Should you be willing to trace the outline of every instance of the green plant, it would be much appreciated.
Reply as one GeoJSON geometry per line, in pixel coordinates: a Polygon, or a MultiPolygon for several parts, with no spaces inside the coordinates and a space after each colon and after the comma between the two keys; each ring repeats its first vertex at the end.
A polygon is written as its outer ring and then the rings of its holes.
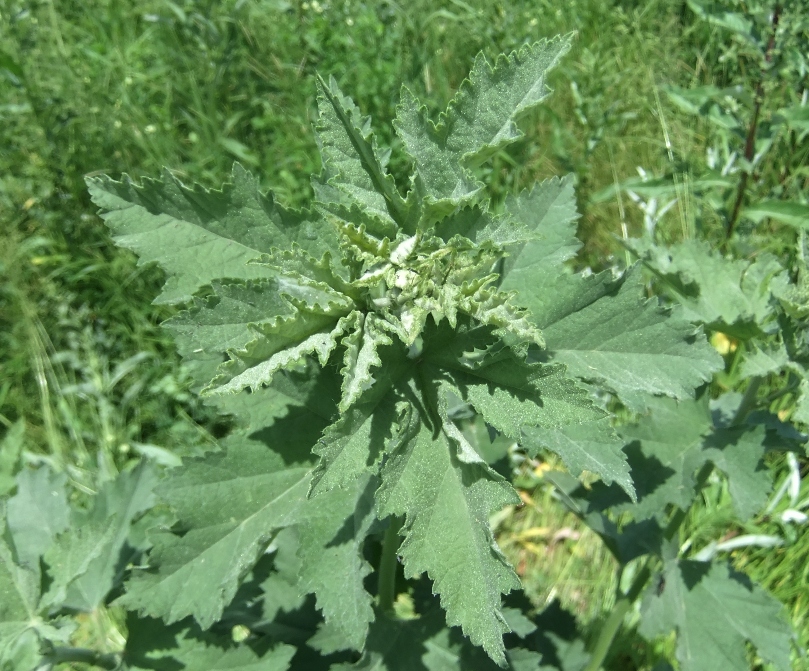
{"type": "MultiPolygon", "coordinates": [[[[724,474],[739,518],[749,517],[765,503],[772,475],[760,465],[767,449],[797,450],[805,437],[771,413],[758,395],[762,374],[753,373],[744,393],[712,397],[707,385],[724,364],[694,321],[709,324],[697,307],[723,305],[692,290],[695,304],[672,308],[646,297],[639,269],[574,274],[564,264],[579,250],[572,178],[550,179],[507,199],[494,210],[475,171],[501,148],[521,136],[515,122],[547,96],[546,75],[569,48],[568,38],[527,45],[491,66],[482,55],[436,125],[410,91],[403,87],[394,126],[413,171],[404,197],[386,170],[389,154],[378,149],[368,121],[333,81],[319,81],[317,136],[323,161],[311,210],[290,210],[259,190],[256,179],[239,165],[221,192],[183,185],[167,171],[162,180],[87,179],[92,194],[117,242],[164,269],[168,277],[157,302],[187,306],[166,322],[203,398],[239,425],[216,450],[157,476],[145,463],[118,475],[88,501],[68,506],[65,477],[44,468],[19,473],[14,495],[3,501],[0,549],[0,662],[12,669],[47,668],[61,662],[85,662],[106,668],[421,669],[600,669],[627,614],[639,607],[639,635],[650,640],[676,629],[681,669],[747,668],[746,641],[777,668],[790,669],[791,635],[775,599],[721,561],[694,559],[676,541],[687,513],[716,468],[724,474]],[[510,483],[517,461],[546,450],[556,453],[570,472],[547,475],[569,506],[600,535],[628,580],[603,628],[587,642],[568,631],[571,617],[554,604],[535,617],[490,529],[489,516],[519,499],[510,483]],[[70,612],[91,610],[111,600],[126,611],[128,638],[120,655],[69,647],[70,612]],[[602,478],[578,482],[584,470],[602,478]]],[[[768,279],[761,299],[761,283],[741,286],[750,307],[737,321],[763,333],[773,319],[804,319],[796,287],[766,259],[746,275],[768,279]]]]}

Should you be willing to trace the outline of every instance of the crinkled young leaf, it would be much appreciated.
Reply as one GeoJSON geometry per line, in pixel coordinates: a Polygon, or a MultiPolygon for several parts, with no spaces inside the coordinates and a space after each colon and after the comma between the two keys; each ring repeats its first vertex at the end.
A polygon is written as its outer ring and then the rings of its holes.
{"type": "Polygon", "coordinates": [[[477,56],[474,66],[436,125],[426,117],[426,111],[406,88],[402,90],[402,97],[394,125],[408,153],[415,161],[417,173],[428,196],[437,201],[446,200],[456,204],[474,195],[480,187],[468,171],[468,166],[484,161],[501,148],[522,136],[515,122],[525,112],[540,103],[550,93],[545,83],[547,74],[570,48],[570,38],[556,38],[525,46],[508,56],[499,56],[493,68],[482,54],[477,56]]]}
{"type": "Polygon", "coordinates": [[[533,314],[545,337],[548,350],[540,355],[542,359],[566,364],[570,374],[598,383],[614,390],[622,400],[635,410],[646,408],[650,395],[665,395],[680,399],[693,397],[693,388],[711,379],[712,374],[723,366],[722,358],[678,311],[671,313],[659,307],[656,299],[646,301],[642,297],[642,284],[639,271],[631,270],[623,277],[614,281],[609,272],[587,278],[576,276],[565,277],[571,292],[549,292],[545,300],[553,305],[551,318],[542,310],[536,310],[533,314]]]}
{"type": "Polygon", "coordinates": [[[505,663],[502,635],[510,630],[500,610],[500,595],[519,588],[519,580],[495,543],[487,521],[491,512],[519,501],[512,488],[482,464],[465,464],[456,457],[456,448],[442,431],[436,435],[414,410],[411,415],[411,435],[391,456],[382,469],[382,485],[377,493],[378,515],[382,518],[392,515],[406,517],[403,529],[404,540],[399,550],[408,578],[425,571],[433,581],[433,589],[440,597],[450,625],[459,625],[472,642],[481,646],[498,663],[505,663]]]}
{"type": "Polygon", "coordinates": [[[321,365],[325,365],[331,353],[354,320],[349,316],[340,318],[345,311],[338,307],[329,315],[298,307],[290,317],[278,317],[270,322],[252,326],[259,335],[242,350],[229,352],[232,359],[217,370],[219,374],[210,386],[215,394],[234,393],[246,388],[255,391],[271,383],[274,375],[281,369],[293,367],[310,355],[316,355],[321,365]]]}
{"type": "Polygon", "coordinates": [[[372,369],[380,367],[382,363],[378,351],[381,346],[392,345],[393,341],[378,323],[379,319],[373,314],[363,315],[355,312],[357,322],[343,341],[345,348],[344,365],[341,371],[343,378],[342,398],[339,406],[340,412],[346,412],[375,381],[372,369]]]}
{"type": "Polygon", "coordinates": [[[335,231],[318,218],[287,210],[259,192],[257,180],[236,163],[233,170],[233,184],[225,185],[221,191],[186,187],[166,170],[162,180],[144,179],[139,187],[127,178],[120,182],[104,177],[87,178],[87,183],[94,203],[103,210],[102,216],[112,231],[116,243],[135,252],[141,264],[156,262],[170,275],[156,303],[174,303],[188,301],[198,289],[219,278],[259,279],[272,276],[272,272],[263,266],[248,264],[252,260],[275,247],[289,248],[295,242],[317,257],[337,245],[335,231]]]}
{"type": "Polygon", "coordinates": [[[752,643],[762,657],[783,671],[790,670],[791,630],[782,616],[782,605],[760,587],[752,585],[747,577],[730,570],[726,565],[674,560],[666,562],[661,582],[649,589],[643,603],[639,631],[644,637],[651,638],[677,630],[677,657],[682,671],[746,671],[750,668],[747,659],[745,641],[752,643]]]}

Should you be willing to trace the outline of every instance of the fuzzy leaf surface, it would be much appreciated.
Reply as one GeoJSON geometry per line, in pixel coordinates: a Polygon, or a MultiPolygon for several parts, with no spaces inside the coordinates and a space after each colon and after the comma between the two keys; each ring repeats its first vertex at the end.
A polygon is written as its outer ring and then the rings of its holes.
{"type": "Polygon", "coordinates": [[[220,191],[186,187],[166,170],[162,180],[144,179],[140,187],[128,179],[118,182],[106,177],[87,178],[87,183],[94,203],[104,211],[103,217],[110,228],[116,243],[135,252],[141,264],[157,262],[170,276],[155,303],[175,303],[188,301],[199,288],[219,278],[257,279],[273,276],[268,268],[247,263],[275,247],[290,247],[294,241],[318,257],[337,244],[333,230],[317,220],[285,209],[258,191],[258,181],[238,164],[233,169],[232,182],[220,191]]]}
{"type": "Polygon", "coordinates": [[[392,515],[406,517],[403,529],[404,540],[399,550],[404,562],[405,574],[410,577],[426,572],[433,581],[433,589],[440,597],[450,625],[459,625],[472,642],[483,647],[494,660],[501,663],[505,661],[502,636],[509,628],[500,610],[500,595],[519,588],[519,580],[495,543],[488,521],[490,513],[518,500],[512,488],[483,465],[463,463],[456,455],[456,447],[443,432],[434,433],[413,411],[410,420],[411,437],[391,457],[382,470],[382,485],[377,494],[378,515],[382,518],[392,515]]]}
{"type": "Polygon", "coordinates": [[[397,221],[403,219],[404,202],[397,190],[392,177],[385,171],[386,157],[380,154],[370,127],[370,119],[363,116],[352,100],[342,92],[334,79],[330,78],[328,83],[321,79],[318,83],[319,93],[318,100],[319,118],[316,126],[327,182],[347,194],[365,210],[395,226],[397,221]]]}
{"type": "Polygon", "coordinates": [[[293,523],[306,497],[311,466],[310,447],[328,422],[307,406],[306,398],[319,392],[328,396],[330,390],[316,379],[302,388],[291,379],[283,378],[278,388],[264,389],[256,395],[261,402],[246,419],[247,428],[226,439],[223,451],[188,463],[170,474],[158,489],[158,495],[174,509],[184,534],[179,536],[167,532],[157,537],[148,561],[154,568],[134,575],[127,584],[127,593],[120,599],[124,605],[153,617],[163,617],[169,624],[192,614],[204,629],[220,618],[224,608],[234,596],[240,580],[264,551],[274,532],[293,523]]]}
{"type": "Polygon", "coordinates": [[[522,136],[515,123],[520,115],[541,102],[550,93],[545,83],[547,73],[571,47],[569,38],[558,38],[528,45],[508,56],[499,56],[493,67],[481,54],[477,57],[474,67],[436,125],[426,116],[426,110],[408,90],[404,89],[394,125],[409,154],[415,161],[417,172],[427,195],[436,201],[447,200],[456,204],[473,195],[480,187],[471,176],[466,166],[484,161],[499,149],[522,136]]]}
{"type": "Polygon", "coordinates": [[[658,306],[656,299],[643,300],[641,274],[635,269],[616,281],[609,272],[585,278],[578,276],[564,276],[544,298],[544,303],[531,311],[544,334],[548,349],[539,355],[542,359],[565,364],[572,375],[612,388],[622,400],[635,410],[643,410],[649,396],[664,395],[680,399],[692,397],[694,388],[710,379],[712,374],[723,366],[723,360],[681,312],[669,313],[658,306]]]}
{"type": "Polygon", "coordinates": [[[337,630],[345,647],[361,650],[364,646],[369,624],[374,618],[371,595],[365,589],[363,580],[373,570],[362,555],[363,542],[376,518],[374,514],[374,492],[377,482],[366,476],[355,479],[352,487],[332,490],[306,501],[299,511],[296,527],[298,532],[300,567],[299,588],[306,593],[314,593],[327,625],[337,630]]]}

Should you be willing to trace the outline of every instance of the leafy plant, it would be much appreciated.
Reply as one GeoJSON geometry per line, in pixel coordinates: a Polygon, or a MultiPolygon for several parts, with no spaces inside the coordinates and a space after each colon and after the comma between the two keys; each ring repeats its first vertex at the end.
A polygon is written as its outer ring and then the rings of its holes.
{"type": "MultiPolygon", "coordinates": [[[[88,178],[90,191],[118,243],[167,272],[158,302],[186,307],[167,321],[200,395],[239,426],[216,450],[165,472],[158,482],[146,465],[122,474],[82,507],[68,508],[64,477],[43,468],[21,472],[4,507],[0,583],[0,662],[9,668],[47,668],[59,662],[84,661],[107,668],[418,669],[599,669],[626,614],[641,601],[639,635],[651,639],[676,629],[681,669],[747,668],[746,641],[780,669],[790,668],[790,632],[776,600],[721,561],[701,561],[678,549],[677,530],[714,468],[723,473],[741,519],[765,504],[772,477],[761,463],[767,449],[797,449],[804,436],[756,406],[757,376],[742,397],[731,392],[711,401],[706,385],[724,363],[695,323],[714,324],[693,305],[667,307],[646,296],[639,269],[573,274],[566,265],[579,248],[572,178],[553,178],[492,206],[477,167],[521,135],[516,122],[547,97],[546,75],[570,47],[566,37],[525,46],[491,65],[482,55],[436,124],[406,87],[393,126],[413,167],[408,192],[402,196],[386,169],[390,155],[377,146],[371,125],[334,81],[319,80],[317,135],[323,161],[311,209],[292,210],[259,191],[256,179],[239,165],[221,191],[185,186],[167,171],[161,180],[88,178]],[[533,617],[516,574],[495,542],[489,516],[519,499],[510,482],[515,461],[547,450],[557,454],[569,472],[551,474],[561,496],[602,538],[623,569],[636,573],[599,635],[587,644],[565,630],[570,618],[555,604],[533,617]],[[70,647],[66,612],[90,610],[110,600],[127,611],[128,638],[120,658],[70,647]],[[633,420],[614,428],[611,410],[633,420]]],[[[753,290],[738,319],[764,329],[776,310],[753,290]]],[[[755,276],[780,277],[765,260],[755,276]]]]}

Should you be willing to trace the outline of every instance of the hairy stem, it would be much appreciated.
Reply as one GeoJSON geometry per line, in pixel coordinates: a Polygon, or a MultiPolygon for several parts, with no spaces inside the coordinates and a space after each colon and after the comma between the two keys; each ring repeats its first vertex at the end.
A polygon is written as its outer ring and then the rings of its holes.
{"type": "MultiPolygon", "coordinates": [[[[651,565],[655,558],[647,557],[626,594],[619,596],[613,609],[600,631],[592,652],[590,661],[582,671],[599,671],[611,648],[614,640],[621,627],[625,616],[643,591],[652,575],[651,565]]],[[[732,426],[740,425],[756,405],[758,391],[764,378],[760,377],[753,377],[747,388],[731,422],[732,426]]],[[[664,538],[669,541],[675,537],[686,517],[688,510],[677,508],[670,519],[664,531],[664,538]]],[[[714,468],[712,462],[706,462],[698,472],[695,481],[695,490],[698,495],[706,484],[714,468]]]]}
{"type": "Polygon", "coordinates": [[[55,647],[46,657],[48,664],[55,666],[60,664],[73,663],[82,663],[106,669],[117,669],[120,664],[120,660],[117,654],[103,654],[89,649],[64,647],[55,647]]]}
{"type": "MultiPolygon", "coordinates": [[[[764,98],[764,82],[767,68],[771,62],[780,15],[780,3],[777,3],[773,11],[771,27],[772,31],[765,52],[765,63],[756,87],[753,115],[749,126],[745,142],[744,157],[749,164],[753,160],[755,153],[755,142],[761,108],[764,98]]],[[[740,214],[741,207],[746,193],[747,185],[750,175],[749,171],[745,169],[739,182],[735,199],[728,222],[725,239],[725,244],[731,238],[740,214]]]]}
{"type": "Polygon", "coordinates": [[[395,592],[396,574],[398,566],[398,559],[397,552],[400,544],[399,531],[401,527],[401,522],[398,518],[392,517],[384,536],[378,575],[378,604],[383,613],[392,612],[396,594],[395,592]]]}

